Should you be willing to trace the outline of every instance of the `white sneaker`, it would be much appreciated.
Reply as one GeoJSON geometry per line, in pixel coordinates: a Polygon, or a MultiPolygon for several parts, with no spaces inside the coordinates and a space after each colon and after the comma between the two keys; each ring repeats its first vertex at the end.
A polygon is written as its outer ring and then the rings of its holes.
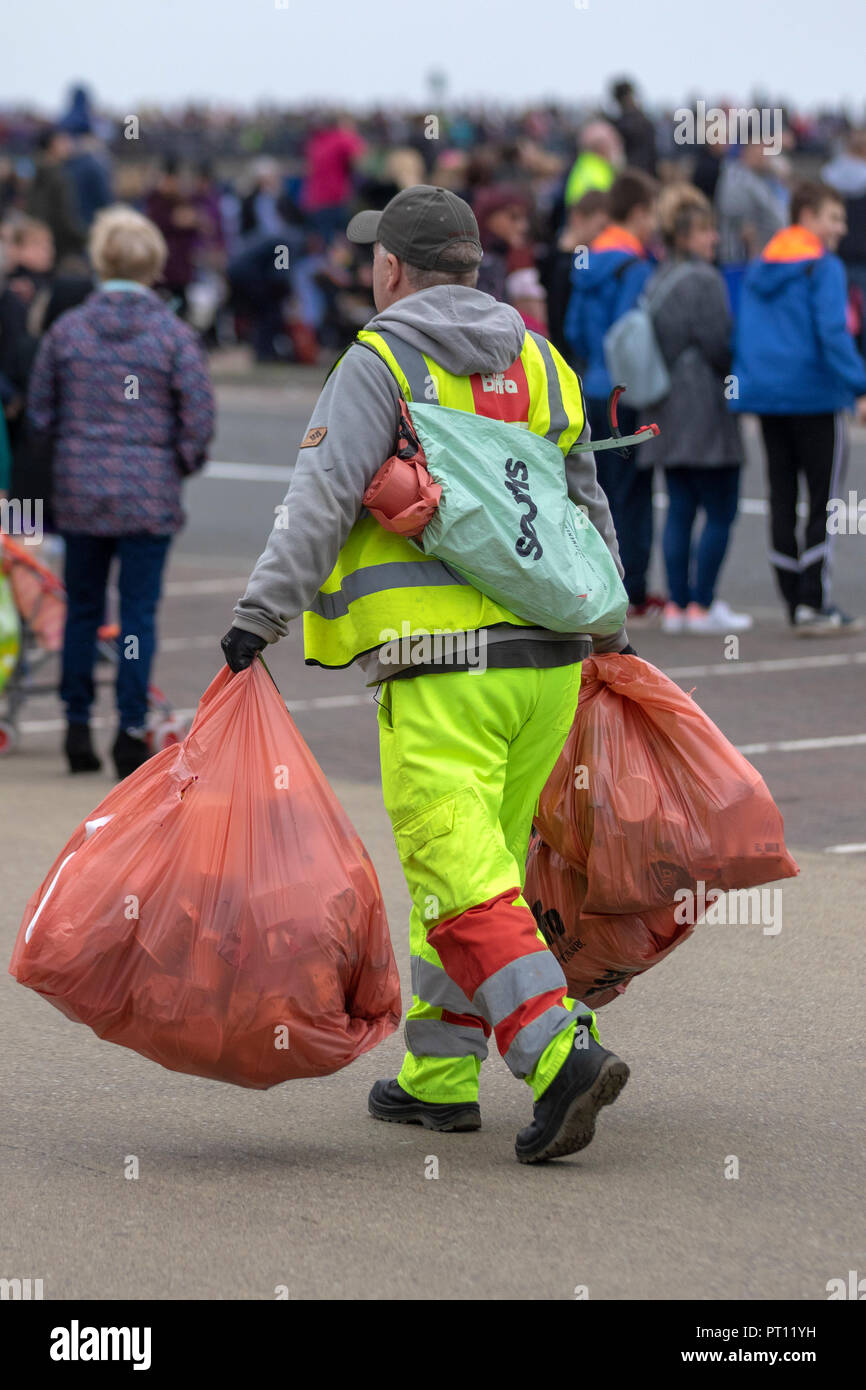
{"type": "Polygon", "coordinates": [[[802,604],[796,606],[793,622],[798,636],[806,637],[843,635],[862,631],[864,625],[861,619],[851,617],[835,606],[821,610],[802,604]]]}
{"type": "Polygon", "coordinates": [[[668,602],[665,606],[662,617],[661,624],[662,631],[669,634],[678,634],[684,632],[686,624],[686,610],[680,608],[672,602],[668,602]]]}
{"type": "Polygon", "coordinates": [[[746,631],[753,627],[753,619],[749,614],[734,612],[724,600],[716,599],[708,610],[702,610],[695,604],[690,605],[686,615],[686,630],[698,634],[726,634],[746,631]]]}

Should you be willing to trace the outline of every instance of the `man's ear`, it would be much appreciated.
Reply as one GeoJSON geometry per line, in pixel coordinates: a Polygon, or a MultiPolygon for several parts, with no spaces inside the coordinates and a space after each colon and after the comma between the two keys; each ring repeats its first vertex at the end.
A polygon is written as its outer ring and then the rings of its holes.
{"type": "Polygon", "coordinates": [[[387,261],[387,287],[389,291],[393,291],[399,283],[402,272],[402,266],[400,261],[394,254],[389,252],[386,257],[387,261]]]}

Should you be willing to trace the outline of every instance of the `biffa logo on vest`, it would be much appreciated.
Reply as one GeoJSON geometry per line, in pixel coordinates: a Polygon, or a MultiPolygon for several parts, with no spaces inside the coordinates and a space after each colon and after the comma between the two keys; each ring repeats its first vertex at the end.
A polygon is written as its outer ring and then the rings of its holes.
{"type": "Polygon", "coordinates": [[[513,423],[522,428],[528,428],[530,413],[530,393],[525,369],[519,357],[506,372],[498,371],[471,374],[469,378],[471,386],[475,413],[484,417],[513,423]]]}
{"type": "Polygon", "coordinates": [[[514,380],[506,378],[503,372],[488,373],[481,373],[482,391],[487,392],[494,392],[498,394],[518,394],[518,385],[514,380]]]}
{"type": "Polygon", "coordinates": [[[539,512],[530,495],[528,488],[528,468],[523,461],[508,458],[505,463],[505,472],[507,476],[505,486],[512,495],[519,506],[526,506],[526,511],[520,520],[521,535],[517,540],[514,547],[517,554],[523,558],[538,560],[543,555],[543,549],[535,530],[533,522],[539,512]]]}

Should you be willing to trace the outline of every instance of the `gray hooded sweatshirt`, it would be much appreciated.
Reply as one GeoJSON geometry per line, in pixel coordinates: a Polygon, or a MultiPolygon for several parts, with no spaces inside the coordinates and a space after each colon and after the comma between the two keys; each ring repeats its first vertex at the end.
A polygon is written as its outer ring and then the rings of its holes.
{"type": "MultiPolygon", "coordinates": [[[[400,392],[392,372],[374,352],[355,343],[326,382],[310,418],[282,511],[235,610],[234,625],[273,642],[286,634],[289,623],[307,609],[333,569],[340,550],[363,511],[362,497],[380,466],[394,452],[400,417],[400,392]]],[[[521,353],[526,327],[517,311],[470,287],[439,285],[408,296],[372,318],[366,326],[371,331],[390,331],[456,375],[505,371],[521,353]]],[[[619,651],[628,643],[624,628],[612,636],[594,638],[502,623],[483,631],[487,665],[546,667],[580,660],[590,651],[619,651]]],[[[564,459],[569,497],[584,508],[606,542],[622,575],[614,528],[606,499],[597,482],[593,454],[580,452],[564,459]]],[[[407,675],[431,668],[417,663],[396,666],[379,648],[358,657],[371,685],[402,671],[407,675]]],[[[447,669],[461,669],[453,647],[447,669]]],[[[589,438],[588,425],[580,439],[589,438]]]]}

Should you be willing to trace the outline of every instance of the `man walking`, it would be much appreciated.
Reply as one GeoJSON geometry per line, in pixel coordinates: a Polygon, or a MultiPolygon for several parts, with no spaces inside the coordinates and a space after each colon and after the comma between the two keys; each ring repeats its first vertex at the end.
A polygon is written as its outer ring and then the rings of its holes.
{"type": "Polygon", "coordinates": [[[526,329],[517,311],[474,289],[482,252],[475,216],[465,202],[443,189],[422,185],[403,190],[380,212],[360,212],[348,226],[350,240],[373,245],[375,314],[333,371],[314,409],[287,497],[288,527],[273,530],[222,644],[231,669],[241,670],[303,610],[306,663],[338,668],[357,661],[380,692],[378,715],[384,799],[412,901],[410,936],[413,1003],[406,1022],[407,1052],[398,1078],[375,1083],[368,1101],[373,1117],[440,1130],[479,1128],[478,1079],[491,1031],[512,1074],[529,1082],[535,1099],[532,1120],[517,1136],[517,1158],[531,1163],[576,1151],[591,1141],[598,1109],[614,1100],[628,1077],[628,1066],[598,1044],[592,1011],[568,997],[561,967],[544,942],[521,892],[534,807],[574,719],[582,659],[595,650],[630,650],[624,630],[605,640],[547,631],[522,620],[397,534],[382,529],[361,501],[378,468],[395,450],[402,397],[523,426],[560,446],[571,499],[584,506],[619,564],[613,525],[589,453],[569,454],[587,433],[579,381],[547,341],[526,329]],[[444,652],[428,635],[438,630],[451,635],[444,652]]]}
{"type": "Polygon", "coordinates": [[[793,189],[791,225],[776,233],[746,274],[737,324],[733,371],[740,395],[730,403],[734,411],[758,413],[766,451],[771,513],[771,560],[790,621],[799,636],[819,636],[858,631],[863,625],[829,602],[828,500],[841,489],[845,458],[845,410],[856,404],[858,419],[866,424],[866,372],[846,325],[846,287],[844,267],[834,252],[847,228],[842,196],[826,185],[807,181],[793,189]],[[804,477],[809,496],[805,544],[800,550],[796,536],[799,477],[804,477]]]}

